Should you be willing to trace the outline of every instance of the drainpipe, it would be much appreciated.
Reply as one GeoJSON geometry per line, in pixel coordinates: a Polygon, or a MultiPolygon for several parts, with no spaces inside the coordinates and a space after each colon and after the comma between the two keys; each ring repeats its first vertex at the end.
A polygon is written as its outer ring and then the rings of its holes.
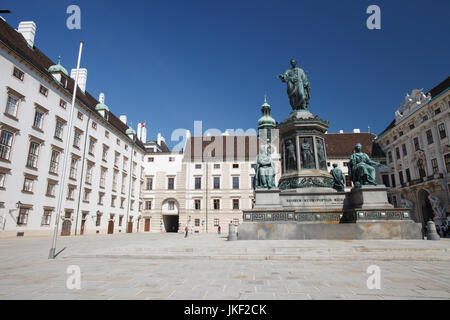
{"type": "MultiPolygon", "coordinates": [[[[127,229],[126,234],[128,230],[129,215],[131,199],[131,192],[132,174],[133,161],[134,149],[134,141],[133,139],[132,149],[131,147],[130,166],[129,174],[130,176],[129,180],[128,197],[127,212],[127,216],[126,227],[127,229]]],[[[132,229],[131,232],[132,234],[132,229]]]]}
{"type": "Polygon", "coordinates": [[[82,164],[79,194],[78,199],[76,215],[75,230],[75,235],[77,235],[77,230],[80,207],[82,189],[84,173],[85,162],[86,156],[86,150],[88,133],[90,120],[91,118],[91,113],[88,113],[88,117],[86,125],[85,136],[84,147],[83,151],[82,164]]]}

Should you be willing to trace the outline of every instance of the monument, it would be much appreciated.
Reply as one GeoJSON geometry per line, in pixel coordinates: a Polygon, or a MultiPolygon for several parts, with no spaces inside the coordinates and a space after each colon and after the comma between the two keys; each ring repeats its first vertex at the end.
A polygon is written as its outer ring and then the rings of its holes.
{"type": "Polygon", "coordinates": [[[323,119],[307,110],[310,103],[310,83],[305,71],[298,67],[296,59],[290,59],[291,68],[278,77],[287,86],[287,93],[292,110],[288,117],[282,123],[277,123],[270,115],[270,107],[265,99],[262,109],[263,115],[257,123],[260,136],[260,145],[255,168],[255,200],[253,209],[243,211],[244,222],[238,228],[238,240],[255,239],[338,239],[346,240],[357,239],[422,239],[421,225],[411,220],[411,208],[395,208],[388,202],[386,187],[376,183],[375,167],[383,165],[371,160],[369,156],[362,152],[360,143],[356,145],[349,161],[349,174],[354,185],[350,192],[344,192],[344,178],[342,172],[335,166],[329,173],[327,167],[327,158],[325,142],[325,134],[329,126],[329,121],[323,119]],[[274,165],[269,152],[274,148],[281,154],[281,176],[276,186],[274,165]],[[271,139],[277,130],[279,139],[276,141],[271,139]]]}

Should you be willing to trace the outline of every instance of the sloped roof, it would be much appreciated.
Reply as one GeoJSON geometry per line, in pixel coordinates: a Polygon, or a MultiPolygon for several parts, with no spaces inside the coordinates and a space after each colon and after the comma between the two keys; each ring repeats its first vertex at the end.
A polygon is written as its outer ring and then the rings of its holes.
{"type": "Polygon", "coordinates": [[[372,133],[340,133],[338,134],[326,134],[325,137],[326,151],[328,157],[349,157],[353,152],[355,145],[359,142],[362,146],[362,152],[367,153],[371,157],[386,157],[383,151],[379,145],[372,141],[375,139],[376,135],[372,133]]]}
{"type": "MultiPolygon", "coordinates": [[[[48,70],[55,63],[43,53],[35,46],[31,49],[23,36],[11,26],[0,18],[0,42],[7,46],[26,61],[31,64],[52,82],[56,82],[56,81],[48,70]]],[[[99,101],[86,91],[83,93],[78,86],[76,96],[77,100],[79,101],[87,107],[94,113],[98,114],[95,108],[99,101]]],[[[107,122],[125,135],[128,128],[123,122],[110,112],[108,112],[107,122]]],[[[65,89],[72,95],[75,83],[73,79],[67,76],[67,85],[65,89]]],[[[144,149],[143,143],[136,138],[135,143],[142,149],[144,149]]]]}
{"type": "MultiPolygon", "coordinates": [[[[242,135],[240,136],[197,136],[189,138],[186,144],[185,158],[193,161],[210,160],[223,161],[242,160],[251,161],[255,159],[258,153],[259,147],[259,141],[258,136],[242,135]]],[[[385,157],[385,154],[378,144],[373,141],[376,135],[371,133],[344,133],[340,134],[325,134],[325,141],[327,157],[332,157],[347,158],[353,153],[354,147],[357,143],[361,143],[363,152],[374,158],[385,157]]]]}

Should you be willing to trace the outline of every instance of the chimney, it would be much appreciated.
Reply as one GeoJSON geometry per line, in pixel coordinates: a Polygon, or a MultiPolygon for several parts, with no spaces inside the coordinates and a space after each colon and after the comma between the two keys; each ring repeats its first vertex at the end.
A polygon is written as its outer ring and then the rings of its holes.
{"type": "Polygon", "coordinates": [[[119,117],[121,121],[125,124],[127,124],[127,116],[126,115],[122,115],[119,117]]]}
{"type": "MultiPolygon", "coordinates": [[[[84,93],[86,89],[87,75],[88,72],[86,68],[81,68],[79,69],[78,82],[78,86],[83,93],[84,93]]],[[[75,80],[76,74],[76,69],[72,69],[71,72],[70,77],[75,80]]]]}
{"type": "Polygon", "coordinates": [[[354,130],[353,128],[353,133],[360,133],[360,129],[356,128],[354,130]]]}
{"type": "Polygon", "coordinates": [[[161,137],[162,139],[161,133],[158,133],[157,136],[157,143],[160,147],[161,143],[161,139],[162,141],[161,137]]]}
{"type": "Polygon", "coordinates": [[[19,23],[19,25],[17,31],[22,34],[22,35],[25,39],[30,47],[33,48],[36,31],[36,24],[32,21],[23,21],[19,23]]]}
{"type": "Polygon", "coordinates": [[[138,123],[137,128],[137,138],[142,141],[142,127],[141,123],[138,123]]]}
{"type": "Polygon", "coordinates": [[[142,127],[141,137],[141,141],[144,143],[146,142],[147,130],[147,128],[146,127],[142,127]]]}
{"type": "Polygon", "coordinates": [[[345,132],[343,130],[339,130],[339,133],[342,134],[345,132]]]}

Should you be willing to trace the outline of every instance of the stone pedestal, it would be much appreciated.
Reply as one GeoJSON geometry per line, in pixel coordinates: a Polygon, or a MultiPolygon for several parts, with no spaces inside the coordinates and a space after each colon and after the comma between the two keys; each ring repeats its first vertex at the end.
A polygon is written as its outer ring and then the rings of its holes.
{"type": "Polygon", "coordinates": [[[380,209],[385,208],[394,208],[388,201],[387,196],[387,189],[384,185],[370,186],[365,185],[358,188],[353,188],[351,191],[351,200],[353,208],[367,209],[371,209],[376,208],[380,209]]]}
{"type": "Polygon", "coordinates": [[[432,240],[437,241],[435,240],[440,240],[440,237],[437,232],[436,227],[434,222],[430,220],[430,221],[427,222],[427,240],[432,240]]]}
{"type": "Polygon", "coordinates": [[[281,208],[280,197],[280,190],[278,189],[272,189],[266,190],[260,189],[262,190],[255,190],[255,204],[254,209],[263,208],[272,209],[281,208]]]}

